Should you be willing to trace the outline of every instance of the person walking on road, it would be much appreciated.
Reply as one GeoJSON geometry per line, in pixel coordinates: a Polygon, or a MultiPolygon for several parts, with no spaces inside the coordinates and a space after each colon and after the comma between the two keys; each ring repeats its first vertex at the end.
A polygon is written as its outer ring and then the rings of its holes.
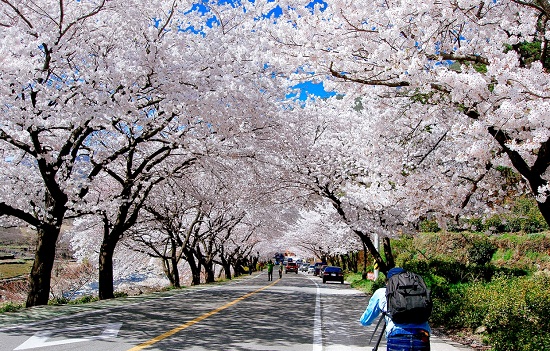
{"type": "MultiPolygon", "coordinates": [[[[430,343],[429,339],[431,332],[428,322],[401,324],[394,323],[387,313],[386,287],[376,290],[372,296],[366,309],[360,319],[360,323],[364,326],[371,325],[377,318],[380,314],[384,314],[386,326],[387,351],[430,351],[430,343]]],[[[396,267],[388,270],[386,282],[391,276],[406,272],[403,268],[396,267]]]]}
{"type": "Polygon", "coordinates": [[[268,261],[267,266],[268,277],[268,281],[272,281],[273,279],[273,273],[274,265],[272,261],[268,261]]]}
{"type": "Polygon", "coordinates": [[[283,278],[282,277],[283,269],[283,264],[281,263],[279,267],[279,279],[283,278]]]}

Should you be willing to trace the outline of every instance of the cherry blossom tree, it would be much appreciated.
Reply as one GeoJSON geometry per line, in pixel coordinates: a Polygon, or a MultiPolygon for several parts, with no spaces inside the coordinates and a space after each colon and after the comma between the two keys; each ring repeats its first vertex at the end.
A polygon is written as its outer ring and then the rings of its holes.
{"type": "Polygon", "coordinates": [[[0,144],[2,155],[2,198],[0,202],[0,213],[3,220],[18,220],[36,228],[38,237],[34,263],[30,276],[30,288],[26,306],[47,304],[56,244],[63,221],[71,204],[83,196],[86,180],[94,177],[83,168],[83,149],[89,136],[98,131],[108,129],[110,124],[102,113],[111,106],[110,93],[100,85],[110,56],[94,43],[101,41],[104,30],[93,31],[96,26],[105,30],[105,20],[113,14],[114,7],[102,2],[77,2],[66,4],[62,2],[49,2],[41,5],[36,3],[3,1],[0,6],[4,16],[0,25],[1,37],[2,83],[0,88],[2,121],[0,127],[0,144]]]}
{"type": "MultiPolygon", "coordinates": [[[[503,193],[491,186],[489,180],[499,179],[497,168],[511,166],[524,177],[545,219],[550,220],[548,196],[548,144],[550,132],[545,112],[548,102],[548,69],[546,29],[548,16],[546,2],[532,1],[446,1],[428,4],[409,1],[379,1],[368,6],[351,1],[313,5],[309,2],[289,1],[278,4],[283,11],[274,30],[273,20],[265,25],[274,38],[276,55],[267,58],[275,71],[280,70],[296,81],[316,79],[323,80],[327,89],[361,100],[363,105],[375,110],[368,118],[376,119],[370,133],[378,143],[381,135],[394,136],[396,147],[413,145],[407,159],[399,156],[400,173],[409,174],[422,172],[424,180],[408,181],[418,185],[415,200],[429,198],[432,203],[447,204],[447,190],[458,185],[463,195],[455,204],[469,204],[473,193],[485,190],[492,204],[503,193]],[[424,172],[429,165],[435,173],[424,172]],[[439,187],[433,179],[444,180],[439,187]],[[403,137],[411,132],[405,145],[403,137]],[[422,147],[415,147],[420,140],[422,147]]],[[[445,212],[456,215],[458,206],[454,205],[445,212]]]]}
{"type": "Polygon", "coordinates": [[[169,178],[165,183],[155,189],[144,206],[144,213],[134,227],[128,231],[126,238],[122,243],[133,250],[143,252],[152,257],[162,260],[164,272],[172,286],[177,288],[181,287],[179,266],[184,256],[184,248],[188,246],[193,234],[196,233],[196,228],[203,216],[200,210],[200,202],[187,194],[190,192],[179,182],[169,178]]]}
{"type": "Polygon", "coordinates": [[[296,223],[281,239],[292,247],[300,248],[303,257],[317,257],[336,265],[344,265],[345,261],[339,258],[345,257],[349,254],[360,251],[362,247],[359,237],[353,234],[347,224],[343,222],[332,205],[327,200],[325,203],[321,203],[312,209],[303,209],[300,213],[301,218],[296,223]]]}
{"type": "MultiPolygon", "coordinates": [[[[79,214],[103,210],[77,204],[85,196],[91,204],[96,199],[89,190],[108,175],[121,186],[119,214],[104,215],[105,228],[118,228],[112,237],[117,239],[128,225],[123,218],[135,219],[145,195],[160,178],[150,179],[151,167],[179,147],[196,152],[207,153],[216,140],[235,144],[239,141],[233,138],[270,125],[269,116],[275,108],[272,92],[276,81],[264,73],[263,63],[252,59],[242,40],[242,33],[251,33],[255,22],[243,20],[255,16],[254,5],[244,12],[228,4],[210,5],[208,15],[192,10],[192,3],[183,1],[132,2],[104,1],[98,3],[85,1],[68,3],[45,0],[33,3],[3,1],[0,6],[6,17],[1,20],[2,39],[2,122],[0,134],[4,164],[2,173],[4,194],[25,194],[25,196],[1,198],[0,208],[3,219],[17,219],[36,227],[39,239],[27,305],[45,304],[48,300],[50,276],[59,229],[68,212],[79,214]],[[183,141],[181,136],[192,128],[194,137],[183,141]],[[207,25],[209,18],[217,25],[207,25]],[[123,159],[127,167],[122,171],[123,159]]],[[[110,255],[115,241],[103,250],[110,255]]],[[[111,291],[107,291],[104,297],[111,297],[111,291]]],[[[235,150],[243,148],[242,142],[235,150]]]]}

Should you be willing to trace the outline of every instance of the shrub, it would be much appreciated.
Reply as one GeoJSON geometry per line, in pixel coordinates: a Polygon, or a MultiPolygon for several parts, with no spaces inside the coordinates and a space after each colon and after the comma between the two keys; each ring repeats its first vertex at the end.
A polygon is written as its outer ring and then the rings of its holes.
{"type": "Polygon", "coordinates": [[[366,279],[360,279],[361,278],[359,275],[359,279],[355,279],[351,281],[350,285],[351,287],[362,291],[366,293],[371,294],[378,289],[385,286],[385,279],[384,277],[381,273],[376,281],[374,281],[366,279]]]}
{"type": "Polygon", "coordinates": [[[22,304],[18,304],[11,302],[7,302],[9,303],[6,303],[1,306],[0,307],[0,313],[10,312],[14,312],[18,310],[23,308],[23,306],[22,304]]]}
{"type": "Polygon", "coordinates": [[[99,297],[91,295],[86,295],[71,301],[70,300],[69,304],[83,304],[92,302],[100,300],[99,299],[99,297]]]}
{"type": "Polygon", "coordinates": [[[438,225],[436,221],[432,220],[424,220],[420,222],[419,227],[420,231],[423,232],[434,232],[432,233],[438,232],[441,230],[438,225]]]}
{"type": "Polygon", "coordinates": [[[549,228],[541,213],[534,199],[527,197],[521,197],[516,200],[512,209],[512,214],[508,220],[509,224],[508,225],[511,231],[523,231],[527,233],[535,233],[550,229],[549,228]]]}
{"type": "Polygon", "coordinates": [[[466,221],[466,225],[469,230],[474,231],[482,231],[484,228],[483,218],[479,217],[472,217],[466,221]]]}
{"type": "Polygon", "coordinates": [[[53,298],[48,301],[48,305],[61,305],[68,304],[70,301],[70,299],[66,297],[62,296],[58,296],[53,298]]]}
{"type": "Polygon", "coordinates": [[[128,297],[128,293],[120,291],[116,291],[115,290],[114,295],[115,298],[128,297]]]}
{"type": "Polygon", "coordinates": [[[500,233],[507,232],[508,230],[507,220],[499,215],[495,215],[486,219],[484,225],[484,229],[488,231],[493,232],[500,233]]]}
{"type": "Polygon", "coordinates": [[[548,320],[548,314],[550,310],[550,276],[546,274],[540,274],[533,277],[527,277],[512,279],[498,279],[488,286],[485,293],[495,292],[490,304],[487,314],[483,322],[487,329],[487,338],[495,351],[537,351],[550,349],[550,324],[548,320]]]}
{"type": "Polygon", "coordinates": [[[469,261],[478,265],[485,265],[490,262],[494,254],[497,250],[497,247],[487,239],[477,239],[472,242],[471,246],[468,250],[468,255],[469,261]]]}

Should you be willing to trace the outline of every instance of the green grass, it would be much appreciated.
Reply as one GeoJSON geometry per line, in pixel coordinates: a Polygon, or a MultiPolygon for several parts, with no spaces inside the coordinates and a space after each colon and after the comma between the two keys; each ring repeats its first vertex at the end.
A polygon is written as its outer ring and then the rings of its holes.
{"type": "Polygon", "coordinates": [[[34,261],[16,261],[18,262],[10,263],[0,264],[0,279],[3,279],[16,277],[30,273],[34,261]]]}
{"type": "Polygon", "coordinates": [[[509,261],[513,258],[514,252],[514,250],[510,249],[509,249],[502,251],[503,250],[498,250],[493,257],[494,260],[498,260],[509,261]]]}
{"type": "Polygon", "coordinates": [[[23,308],[23,305],[10,302],[0,305],[0,313],[13,312],[19,310],[23,308]]]}
{"type": "Polygon", "coordinates": [[[362,274],[360,273],[349,273],[345,274],[345,280],[350,283],[351,287],[359,290],[365,293],[370,294],[378,287],[373,281],[366,279],[362,280],[362,274]]]}

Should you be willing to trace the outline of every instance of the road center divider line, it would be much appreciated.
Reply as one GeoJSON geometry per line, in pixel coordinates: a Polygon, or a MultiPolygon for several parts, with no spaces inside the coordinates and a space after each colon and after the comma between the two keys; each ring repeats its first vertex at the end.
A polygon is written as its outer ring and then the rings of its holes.
{"type": "Polygon", "coordinates": [[[276,284],[280,279],[268,285],[244,295],[224,305],[202,315],[190,321],[179,326],[160,335],[130,349],[127,351],[137,351],[142,350],[177,333],[213,315],[218,313],[223,310],[226,309],[247,298],[276,284]]]}

